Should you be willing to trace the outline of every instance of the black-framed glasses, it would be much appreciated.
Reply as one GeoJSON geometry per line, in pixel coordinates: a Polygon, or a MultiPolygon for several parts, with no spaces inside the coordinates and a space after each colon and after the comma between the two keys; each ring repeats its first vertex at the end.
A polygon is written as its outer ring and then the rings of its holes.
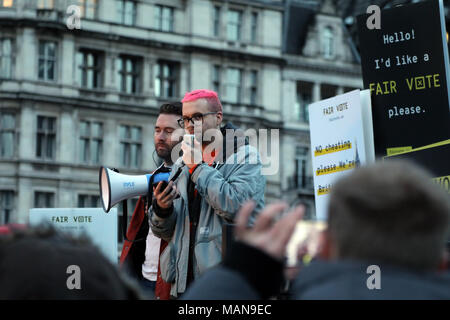
{"type": "Polygon", "coordinates": [[[193,125],[197,122],[203,121],[203,118],[208,115],[212,114],[216,114],[219,112],[208,112],[203,114],[201,113],[197,113],[195,114],[191,117],[182,117],[182,118],[177,120],[179,125],[183,128],[189,124],[190,121],[193,125]]]}

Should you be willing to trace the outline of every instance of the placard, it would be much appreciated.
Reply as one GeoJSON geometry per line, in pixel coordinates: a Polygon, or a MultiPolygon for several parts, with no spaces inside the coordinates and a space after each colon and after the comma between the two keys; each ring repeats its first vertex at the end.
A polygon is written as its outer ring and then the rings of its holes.
{"type": "Polygon", "coordinates": [[[377,156],[389,155],[445,140],[450,138],[450,107],[448,91],[449,81],[449,64],[444,9],[442,0],[433,0],[389,9],[381,10],[381,29],[369,29],[366,24],[369,15],[362,15],[357,17],[364,88],[371,90],[375,150],[377,156]]]}
{"type": "Polygon", "coordinates": [[[54,226],[57,230],[69,233],[75,236],[86,235],[113,264],[118,263],[117,238],[118,233],[117,228],[117,208],[113,208],[107,214],[100,208],[32,208],[29,213],[29,222],[32,227],[44,223],[48,223],[54,226]]]}
{"type": "Polygon", "coordinates": [[[375,159],[373,141],[373,133],[369,91],[354,90],[354,91],[328,99],[314,103],[309,106],[312,163],[314,174],[314,188],[317,220],[327,220],[327,213],[328,195],[335,180],[346,174],[359,165],[373,163],[375,159]]]}
{"type": "Polygon", "coordinates": [[[384,159],[401,159],[411,161],[427,169],[431,174],[434,181],[450,194],[450,138],[449,140],[415,149],[411,151],[387,157],[384,159]]]}

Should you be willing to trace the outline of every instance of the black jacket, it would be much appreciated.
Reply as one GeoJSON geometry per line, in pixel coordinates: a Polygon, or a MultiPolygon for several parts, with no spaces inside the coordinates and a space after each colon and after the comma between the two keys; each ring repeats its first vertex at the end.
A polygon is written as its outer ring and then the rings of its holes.
{"type": "Polygon", "coordinates": [[[356,261],[340,261],[332,262],[316,261],[300,272],[298,277],[292,288],[293,299],[372,299],[385,299],[389,300],[398,299],[412,300],[419,299],[450,299],[450,275],[448,272],[438,273],[431,273],[416,272],[403,268],[386,265],[378,264],[380,271],[380,289],[368,289],[367,282],[372,273],[367,271],[368,267],[376,263],[356,261]]]}
{"type": "MultiPolygon", "coordinates": [[[[402,268],[384,265],[379,265],[381,273],[381,289],[368,289],[367,280],[372,274],[367,272],[367,267],[376,263],[367,263],[359,261],[344,261],[328,262],[316,260],[299,272],[298,276],[291,289],[290,298],[303,300],[314,299],[318,300],[329,299],[408,299],[450,299],[450,276],[449,272],[437,273],[418,273],[402,268]]],[[[238,244],[228,251],[224,263],[219,267],[212,269],[197,280],[181,299],[200,299],[223,300],[230,299],[241,300],[264,299],[277,294],[282,282],[282,263],[273,259],[259,250],[243,244],[238,244]]]]}

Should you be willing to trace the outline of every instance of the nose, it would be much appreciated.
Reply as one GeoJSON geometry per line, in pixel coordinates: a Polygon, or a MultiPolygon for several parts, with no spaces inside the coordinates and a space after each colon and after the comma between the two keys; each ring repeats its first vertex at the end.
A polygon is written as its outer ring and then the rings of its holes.
{"type": "Polygon", "coordinates": [[[190,120],[187,126],[185,124],[185,130],[190,133],[192,133],[194,130],[194,126],[190,120]]]}
{"type": "Polygon", "coordinates": [[[165,131],[162,131],[156,134],[156,139],[159,141],[163,141],[165,140],[167,135],[165,131]]]}

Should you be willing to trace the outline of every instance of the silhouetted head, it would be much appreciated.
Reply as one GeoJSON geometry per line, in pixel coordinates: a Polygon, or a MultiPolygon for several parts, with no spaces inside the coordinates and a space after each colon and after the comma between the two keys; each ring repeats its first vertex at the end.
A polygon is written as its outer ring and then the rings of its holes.
{"type": "Polygon", "coordinates": [[[423,271],[435,270],[442,261],[449,229],[450,201],[449,194],[433,182],[430,175],[422,169],[408,162],[400,161],[385,161],[374,165],[355,169],[352,173],[339,180],[332,188],[329,204],[328,215],[328,233],[332,256],[338,259],[353,259],[385,263],[423,271]]]}
{"type": "Polygon", "coordinates": [[[85,299],[140,299],[141,295],[135,284],[120,272],[116,266],[110,263],[87,238],[74,238],[68,235],[59,233],[54,228],[41,226],[36,228],[12,228],[0,235],[0,300],[5,299],[55,299],[62,300],[85,299]]]}

